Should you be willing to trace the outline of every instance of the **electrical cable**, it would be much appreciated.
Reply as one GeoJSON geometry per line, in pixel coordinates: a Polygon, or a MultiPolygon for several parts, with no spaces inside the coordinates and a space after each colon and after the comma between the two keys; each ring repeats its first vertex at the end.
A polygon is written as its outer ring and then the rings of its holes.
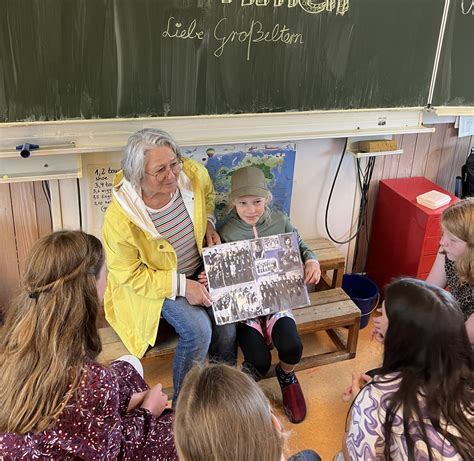
{"type": "MultiPolygon", "coordinates": [[[[359,220],[360,228],[368,223],[368,203],[369,199],[368,194],[371,181],[373,173],[375,162],[375,157],[370,157],[367,162],[367,164],[364,173],[361,172],[359,159],[357,159],[357,166],[359,175],[362,175],[363,180],[358,182],[361,184],[361,200],[359,210],[359,220]]],[[[354,255],[354,266],[357,264],[360,240],[358,239],[355,246],[354,255]]],[[[367,263],[367,254],[366,258],[362,272],[365,272],[365,268],[367,263]]],[[[366,228],[366,235],[367,245],[369,242],[368,235],[368,231],[366,228]]]]}
{"type": "Polygon", "coordinates": [[[357,179],[359,187],[361,191],[361,199],[359,207],[359,220],[356,232],[345,241],[339,241],[332,236],[328,225],[328,217],[330,204],[335,185],[346,151],[348,142],[348,138],[346,138],[343,150],[336,171],[332,184],[326,206],[325,215],[325,229],[330,239],[337,244],[344,244],[348,243],[358,236],[364,221],[364,219],[360,219],[362,210],[362,216],[364,215],[367,202],[368,184],[366,187],[366,182],[367,178],[371,177],[371,173],[369,165],[372,165],[371,168],[373,170],[373,162],[368,162],[365,175],[361,172],[359,159],[357,159],[357,179]]]}
{"type": "Polygon", "coordinates": [[[51,200],[51,196],[48,181],[41,181],[42,190],[48,205],[49,216],[51,228],[52,228],[53,222],[52,224],[52,219],[51,200]]]}
{"type": "Polygon", "coordinates": [[[48,204],[48,207],[51,208],[51,199],[49,186],[48,182],[43,180],[42,182],[41,180],[42,188],[43,192],[45,197],[48,204]]]}
{"type": "Polygon", "coordinates": [[[81,203],[80,196],[81,198],[80,181],[78,177],[76,180],[76,182],[77,192],[79,200],[78,199],[79,215],[79,229],[83,230],[82,208],[81,203]]]}
{"type": "Polygon", "coordinates": [[[49,186],[49,182],[44,180],[42,182],[41,180],[42,190],[47,202],[49,214],[51,227],[52,227],[52,220],[51,201],[51,196],[49,186]]]}

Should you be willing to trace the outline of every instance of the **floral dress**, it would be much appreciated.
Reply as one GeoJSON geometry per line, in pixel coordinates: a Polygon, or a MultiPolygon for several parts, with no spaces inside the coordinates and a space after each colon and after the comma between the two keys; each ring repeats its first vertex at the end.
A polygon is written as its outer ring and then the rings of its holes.
{"type": "Polygon", "coordinates": [[[445,255],[445,262],[444,266],[447,280],[447,286],[452,295],[458,302],[464,315],[466,321],[474,311],[474,284],[467,282],[461,282],[457,274],[455,262],[449,259],[445,255]]]}
{"type": "Polygon", "coordinates": [[[5,461],[22,459],[29,460],[178,460],[172,432],[173,414],[168,410],[159,417],[155,417],[147,410],[140,408],[126,412],[132,393],[148,390],[148,386],[132,365],[123,361],[116,361],[108,369],[93,361],[88,361],[84,366],[79,387],[62,412],[55,425],[41,432],[22,435],[11,433],[0,433],[0,460],[5,461]]]}

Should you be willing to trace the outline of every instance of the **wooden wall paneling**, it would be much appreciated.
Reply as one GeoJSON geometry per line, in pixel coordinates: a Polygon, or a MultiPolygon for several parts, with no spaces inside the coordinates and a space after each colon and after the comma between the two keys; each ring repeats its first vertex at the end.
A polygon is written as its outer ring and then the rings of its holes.
{"type": "Polygon", "coordinates": [[[62,228],[64,229],[77,230],[81,228],[80,209],[80,200],[77,182],[77,179],[65,179],[59,181],[60,204],[62,219],[62,228]]]}
{"type": "Polygon", "coordinates": [[[441,124],[436,126],[436,131],[432,134],[428,154],[425,170],[423,176],[433,182],[436,182],[442,150],[445,135],[447,127],[447,124],[441,124]]]}
{"type": "Polygon", "coordinates": [[[420,133],[416,135],[416,143],[412,166],[410,177],[415,177],[424,176],[427,161],[428,157],[429,147],[431,142],[431,138],[434,133],[420,133]]]}
{"type": "Polygon", "coordinates": [[[50,180],[49,182],[51,201],[51,209],[52,225],[53,231],[55,231],[63,229],[62,217],[61,202],[59,183],[59,180],[50,180]]]}
{"type": "MultiPolygon", "coordinates": [[[[462,166],[465,162],[470,150],[474,145],[474,136],[462,138],[457,138],[457,132],[452,124],[436,124],[434,133],[426,133],[414,135],[404,135],[400,144],[404,151],[399,157],[397,177],[411,177],[424,176],[445,188],[453,193],[455,177],[460,174],[462,166]]],[[[369,189],[368,223],[361,231],[358,241],[358,258],[353,270],[360,272],[364,270],[364,264],[368,249],[366,239],[367,231],[370,237],[373,218],[373,212],[377,194],[379,180],[392,177],[395,166],[392,156],[377,158],[372,179],[369,189]]]]}
{"type": "Polygon", "coordinates": [[[410,177],[411,175],[414,160],[417,138],[417,134],[405,134],[402,139],[401,148],[403,149],[403,153],[400,158],[397,175],[398,178],[410,177]]]}
{"type": "Polygon", "coordinates": [[[0,272],[2,275],[0,278],[0,310],[6,305],[18,288],[20,279],[18,264],[16,242],[11,199],[10,184],[0,184],[0,228],[2,236],[2,245],[0,245],[0,272]]]}
{"type": "MultiPolygon", "coordinates": [[[[390,155],[385,156],[384,168],[383,175],[383,179],[396,178],[397,176],[398,169],[401,155],[404,155],[402,154],[390,155]]],[[[403,138],[403,135],[396,135],[393,139],[397,141],[398,146],[401,146],[403,138]]]]}
{"type": "Polygon", "coordinates": [[[34,188],[32,182],[21,182],[10,184],[13,216],[17,247],[18,261],[21,274],[24,270],[26,258],[30,248],[38,239],[38,232],[36,210],[34,188]]]}
{"type": "Polygon", "coordinates": [[[435,182],[442,187],[450,192],[454,193],[454,188],[450,190],[450,184],[454,184],[454,180],[451,181],[453,174],[456,176],[454,169],[454,155],[457,142],[460,138],[457,137],[457,129],[455,129],[453,124],[449,124],[446,128],[438,169],[437,177],[435,182]]]}
{"type": "Polygon", "coordinates": [[[38,231],[38,236],[41,237],[48,234],[52,231],[52,222],[51,211],[50,207],[49,202],[46,196],[46,192],[43,186],[43,181],[34,181],[34,188],[36,208],[37,223],[38,231]]]}

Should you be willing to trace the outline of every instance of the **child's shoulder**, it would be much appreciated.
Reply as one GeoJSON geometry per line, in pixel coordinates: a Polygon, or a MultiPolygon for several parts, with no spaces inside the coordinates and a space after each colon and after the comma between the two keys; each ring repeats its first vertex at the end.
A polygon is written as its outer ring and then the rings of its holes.
{"type": "Polygon", "coordinates": [[[280,210],[272,207],[273,208],[269,208],[268,212],[265,218],[264,223],[272,226],[279,225],[285,227],[289,223],[291,224],[290,220],[287,214],[280,210]]]}

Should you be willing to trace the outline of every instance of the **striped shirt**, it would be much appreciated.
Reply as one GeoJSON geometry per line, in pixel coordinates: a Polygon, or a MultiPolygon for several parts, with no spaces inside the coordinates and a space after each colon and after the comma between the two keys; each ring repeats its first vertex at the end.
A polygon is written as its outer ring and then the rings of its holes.
{"type": "Polygon", "coordinates": [[[177,255],[178,267],[176,272],[190,276],[194,275],[200,267],[202,263],[198,250],[194,234],[194,227],[179,190],[178,188],[170,203],[157,211],[147,207],[148,213],[156,229],[173,247],[177,255]]]}

